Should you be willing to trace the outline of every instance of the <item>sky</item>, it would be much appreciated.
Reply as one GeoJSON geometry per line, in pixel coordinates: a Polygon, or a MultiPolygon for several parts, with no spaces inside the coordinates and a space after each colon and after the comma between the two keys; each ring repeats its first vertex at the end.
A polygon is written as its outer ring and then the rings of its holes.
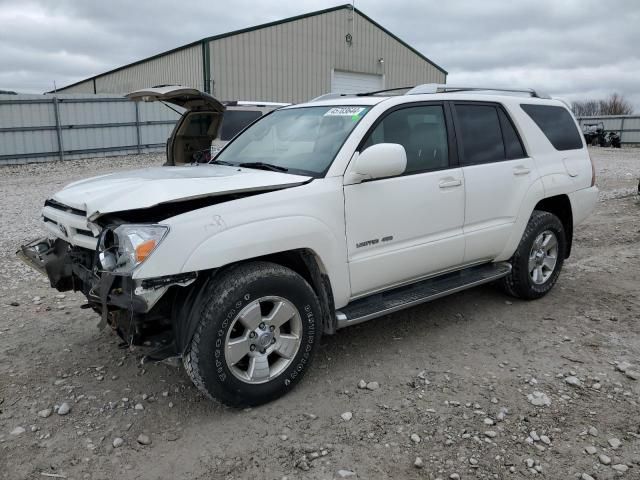
{"type": "MultiPolygon", "coordinates": [[[[465,0],[357,0],[355,6],[448,71],[448,83],[452,85],[478,85],[532,87],[569,101],[604,97],[613,92],[622,93],[640,113],[640,0],[634,0],[465,0]]],[[[298,0],[294,2],[234,0],[230,3],[207,0],[0,0],[0,88],[26,93],[39,93],[53,89],[53,81],[59,87],[201,38],[338,5],[345,1],[298,0]]]]}

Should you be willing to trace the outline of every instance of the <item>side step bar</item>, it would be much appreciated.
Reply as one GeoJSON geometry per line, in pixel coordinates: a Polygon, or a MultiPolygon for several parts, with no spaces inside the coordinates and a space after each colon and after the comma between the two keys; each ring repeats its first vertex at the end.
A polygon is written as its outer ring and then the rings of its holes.
{"type": "Polygon", "coordinates": [[[509,274],[512,268],[508,262],[484,264],[445,274],[409,285],[400,287],[353,301],[345,307],[336,312],[337,324],[338,329],[357,324],[407,308],[430,301],[470,288],[497,280],[509,274]]]}

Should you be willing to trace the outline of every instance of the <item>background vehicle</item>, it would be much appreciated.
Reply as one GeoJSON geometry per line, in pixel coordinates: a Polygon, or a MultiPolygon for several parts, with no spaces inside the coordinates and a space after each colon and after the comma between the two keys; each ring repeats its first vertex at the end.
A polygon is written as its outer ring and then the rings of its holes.
{"type": "MultiPolygon", "coordinates": [[[[321,335],[485,283],[498,281],[508,294],[525,299],[541,298],[552,289],[572,248],[573,228],[591,212],[598,197],[593,166],[576,121],[564,104],[529,90],[508,90],[509,95],[491,94],[485,89],[424,84],[394,97],[381,92],[353,95],[330,94],[304,104],[282,108],[257,121],[232,140],[210,163],[160,167],[112,174],[71,184],[48,199],[43,210],[44,225],[55,238],[38,239],[20,250],[26,261],[46,272],[55,289],[83,291],[91,307],[130,343],[163,338],[157,356],[181,354],[186,371],[201,391],[232,406],[261,404],[284,394],[297,383],[309,367],[321,335]]],[[[130,98],[169,101],[186,109],[168,142],[168,162],[177,165],[217,137],[224,105],[203,92],[177,88],[134,92],[130,98]]]]}
{"type": "Polygon", "coordinates": [[[604,146],[605,141],[605,137],[604,122],[598,122],[594,123],[583,123],[583,134],[585,138],[587,145],[596,146],[604,146]]]}
{"type": "Polygon", "coordinates": [[[603,122],[599,122],[595,123],[587,123],[583,124],[583,133],[587,145],[604,147],[621,148],[621,139],[619,134],[615,131],[605,131],[603,122]]]}
{"type": "Polygon", "coordinates": [[[614,148],[621,148],[621,140],[620,136],[617,132],[613,131],[611,131],[607,133],[605,146],[608,146],[614,148]]]}
{"type": "Polygon", "coordinates": [[[250,124],[262,116],[278,108],[288,105],[284,103],[243,101],[219,101],[212,96],[196,89],[173,85],[161,85],[152,88],[139,90],[129,94],[129,98],[138,101],[158,101],[173,104],[184,109],[183,115],[176,124],[167,144],[167,166],[189,163],[207,163],[236,135],[250,124]],[[211,138],[214,131],[216,132],[212,141],[211,138]]]}
{"type": "Polygon", "coordinates": [[[276,109],[289,105],[285,103],[250,101],[225,101],[223,103],[226,107],[221,127],[218,136],[212,143],[210,149],[211,157],[213,157],[234,137],[250,124],[257,120],[262,116],[276,109]]]}

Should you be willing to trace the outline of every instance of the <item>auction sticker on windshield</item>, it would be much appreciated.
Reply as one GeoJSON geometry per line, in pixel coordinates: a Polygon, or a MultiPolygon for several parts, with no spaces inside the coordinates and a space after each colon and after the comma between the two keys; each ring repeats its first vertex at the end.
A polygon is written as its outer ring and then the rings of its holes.
{"type": "Polygon", "coordinates": [[[363,107],[359,107],[347,106],[345,107],[336,107],[332,108],[325,113],[324,116],[357,116],[366,109],[363,107]]]}

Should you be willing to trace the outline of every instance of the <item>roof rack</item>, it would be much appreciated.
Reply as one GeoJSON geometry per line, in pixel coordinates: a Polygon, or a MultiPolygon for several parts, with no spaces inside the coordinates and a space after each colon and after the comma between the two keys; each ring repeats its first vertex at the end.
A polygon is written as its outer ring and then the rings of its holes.
{"type": "Polygon", "coordinates": [[[321,95],[310,100],[308,101],[313,102],[322,100],[326,100],[344,97],[352,97],[358,95],[356,94],[334,93],[327,93],[322,95],[321,95]]]}
{"type": "Polygon", "coordinates": [[[385,89],[374,91],[358,93],[357,92],[356,96],[371,96],[383,93],[398,91],[403,90],[410,90],[417,87],[413,86],[404,86],[402,87],[398,87],[385,89]]]}
{"type": "Polygon", "coordinates": [[[414,87],[406,93],[407,95],[416,94],[431,94],[451,92],[482,91],[509,92],[510,93],[526,93],[535,98],[548,99],[552,98],[548,95],[533,89],[512,89],[497,87],[474,87],[456,86],[440,84],[423,84],[414,87]]]}
{"type": "Polygon", "coordinates": [[[536,90],[527,88],[519,89],[513,89],[497,87],[476,87],[456,86],[432,83],[413,86],[398,87],[381,90],[351,94],[341,93],[331,93],[323,94],[309,101],[327,100],[345,97],[357,97],[378,95],[378,94],[403,90],[409,90],[403,95],[432,94],[454,92],[495,92],[524,93],[534,98],[547,99],[552,99],[549,95],[536,90]]]}

